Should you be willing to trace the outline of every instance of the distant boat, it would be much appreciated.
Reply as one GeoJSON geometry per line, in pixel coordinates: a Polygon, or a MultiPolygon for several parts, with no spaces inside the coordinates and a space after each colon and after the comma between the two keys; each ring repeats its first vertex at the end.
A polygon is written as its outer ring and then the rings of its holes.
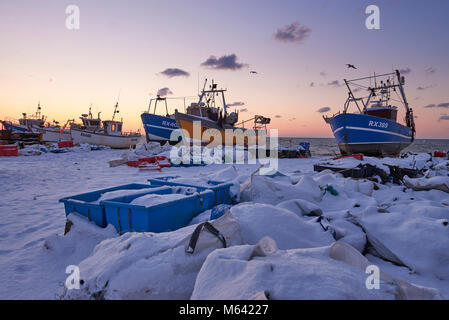
{"type": "MultiPolygon", "coordinates": [[[[41,115],[41,107],[39,102],[35,115],[28,117],[26,113],[21,114],[23,117],[19,119],[19,123],[14,123],[10,121],[1,121],[5,129],[10,131],[13,133],[31,133],[42,134],[41,142],[49,142],[70,141],[72,138],[69,130],[65,129],[65,125],[62,129],[58,122],[54,121],[50,124],[51,123],[46,123],[46,117],[43,115],[41,115]]],[[[69,120],[66,125],[71,121],[69,120]]]]}
{"type": "Polygon", "coordinates": [[[349,95],[345,103],[343,112],[330,117],[323,116],[326,123],[330,124],[342,155],[361,153],[370,156],[396,156],[414,141],[416,133],[413,112],[409,106],[404,91],[405,78],[397,72],[351,80],[344,80],[349,91],[349,95]],[[405,125],[398,123],[397,119],[398,107],[390,105],[390,101],[396,101],[404,105],[405,111],[405,125]],[[355,88],[368,91],[369,95],[363,98],[355,98],[354,93],[355,88]],[[352,113],[348,112],[349,103],[354,103],[359,111],[352,113]],[[395,98],[390,97],[396,93],[395,98]]]}
{"type": "MultiPolygon", "coordinates": [[[[190,140],[190,142],[194,142],[194,124],[197,123],[200,125],[201,134],[208,129],[215,129],[221,136],[221,140],[222,144],[226,144],[235,145],[239,143],[236,136],[232,137],[232,141],[226,141],[226,130],[229,129],[231,130],[240,129],[242,133],[248,132],[248,128],[253,130],[251,135],[244,136],[244,145],[253,144],[258,143],[258,137],[262,136],[266,137],[266,127],[272,119],[257,115],[250,119],[238,123],[238,112],[228,112],[228,107],[225,98],[226,89],[217,89],[217,85],[213,81],[208,90],[206,90],[207,79],[206,78],[202,92],[197,103],[192,103],[187,109],[186,113],[175,112],[175,118],[178,125],[183,131],[188,133],[189,137],[182,137],[190,140]],[[253,122],[253,127],[245,128],[246,122],[253,122]],[[250,136],[254,136],[253,142],[249,141],[250,136]]],[[[213,142],[215,138],[201,135],[201,144],[207,144],[213,142]]]]}
{"type": "Polygon", "coordinates": [[[71,134],[75,144],[81,144],[86,143],[91,144],[108,146],[114,149],[126,149],[139,143],[141,139],[141,135],[138,133],[123,133],[123,121],[114,121],[116,113],[119,113],[118,108],[118,102],[115,106],[114,112],[112,120],[108,120],[102,121],[99,113],[97,118],[93,118],[90,108],[89,110],[89,114],[84,114],[79,118],[82,120],[82,124],[71,123],[71,134]]]}

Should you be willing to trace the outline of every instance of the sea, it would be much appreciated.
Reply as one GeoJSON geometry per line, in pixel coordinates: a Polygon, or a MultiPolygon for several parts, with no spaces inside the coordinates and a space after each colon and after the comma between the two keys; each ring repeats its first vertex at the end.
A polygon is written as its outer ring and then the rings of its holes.
{"type": "MultiPolygon", "coordinates": [[[[338,146],[334,138],[312,138],[290,137],[279,137],[279,143],[280,145],[287,148],[299,146],[300,142],[310,142],[310,149],[312,156],[327,156],[338,155],[340,154],[338,146]]],[[[402,153],[410,152],[415,153],[419,152],[432,153],[435,151],[449,152],[449,139],[416,139],[411,145],[402,151],[402,153]]]]}

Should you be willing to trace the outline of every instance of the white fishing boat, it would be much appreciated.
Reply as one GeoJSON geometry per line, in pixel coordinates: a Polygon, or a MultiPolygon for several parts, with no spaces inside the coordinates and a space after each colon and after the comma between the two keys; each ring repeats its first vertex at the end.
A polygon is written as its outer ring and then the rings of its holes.
{"type": "Polygon", "coordinates": [[[42,133],[42,141],[45,142],[71,141],[72,139],[70,129],[66,129],[66,127],[72,120],[68,120],[65,126],[61,127],[57,121],[54,121],[53,124],[48,124],[44,126],[31,125],[31,131],[34,133],[42,133]]]}
{"type": "Polygon", "coordinates": [[[119,113],[118,108],[118,103],[116,103],[112,120],[106,120],[102,121],[99,112],[97,118],[92,117],[91,109],[89,109],[89,114],[83,114],[80,118],[83,124],[78,124],[72,123],[70,128],[72,137],[75,144],[82,144],[86,143],[90,144],[107,146],[114,149],[126,149],[139,143],[142,137],[139,133],[123,133],[123,121],[114,121],[115,115],[119,113]]]}

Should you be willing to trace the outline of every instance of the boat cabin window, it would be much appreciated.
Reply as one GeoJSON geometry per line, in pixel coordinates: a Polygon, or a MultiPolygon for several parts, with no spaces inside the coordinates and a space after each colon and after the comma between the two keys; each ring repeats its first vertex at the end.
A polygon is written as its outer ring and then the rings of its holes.
{"type": "Polygon", "coordinates": [[[369,108],[366,110],[366,114],[377,117],[388,119],[395,121],[397,120],[397,113],[398,111],[396,107],[393,107],[389,106],[387,107],[379,107],[369,108]]]}
{"type": "Polygon", "coordinates": [[[100,126],[100,121],[98,120],[94,120],[83,118],[82,117],[83,124],[84,126],[89,127],[96,127],[100,126]]]}

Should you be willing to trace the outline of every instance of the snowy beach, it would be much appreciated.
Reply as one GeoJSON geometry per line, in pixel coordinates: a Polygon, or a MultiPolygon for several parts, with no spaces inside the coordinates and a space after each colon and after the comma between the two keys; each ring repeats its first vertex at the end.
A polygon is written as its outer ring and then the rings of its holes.
{"type": "Polygon", "coordinates": [[[419,154],[400,159],[365,157],[364,162],[380,168],[393,164],[405,167],[423,169],[427,176],[419,179],[404,178],[405,185],[375,182],[364,179],[345,178],[328,170],[318,173],[313,171],[313,164],[324,163],[355,168],[361,162],[354,159],[333,160],[329,157],[316,157],[305,159],[279,159],[279,173],[273,176],[265,176],[255,173],[259,165],[250,164],[214,164],[198,167],[171,167],[156,171],[141,171],[126,165],[110,168],[107,161],[120,158],[124,151],[114,150],[91,151],[76,148],[74,152],[0,158],[1,199],[0,204],[0,265],[0,299],[130,299],[250,299],[263,297],[273,299],[390,299],[407,298],[430,299],[449,297],[449,194],[443,187],[449,188],[448,161],[419,154]],[[210,210],[200,213],[186,228],[164,233],[129,233],[119,236],[113,226],[102,229],[73,213],[69,217],[74,226],[64,237],[66,218],[61,198],[91,191],[132,183],[146,184],[148,178],[175,176],[200,181],[216,180],[232,183],[231,196],[235,203],[225,215],[211,222],[227,238],[228,248],[223,248],[218,240],[208,233],[201,233],[197,252],[191,256],[185,254],[185,247],[197,224],[209,220],[210,210]],[[67,290],[64,285],[67,278],[66,269],[69,265],[78,266],[83,284],[80,289],[67,290]],[[381,270],[380,289],[368,290],[365,283],[368,276],[364,268],[373,264],[381,270]]]}

